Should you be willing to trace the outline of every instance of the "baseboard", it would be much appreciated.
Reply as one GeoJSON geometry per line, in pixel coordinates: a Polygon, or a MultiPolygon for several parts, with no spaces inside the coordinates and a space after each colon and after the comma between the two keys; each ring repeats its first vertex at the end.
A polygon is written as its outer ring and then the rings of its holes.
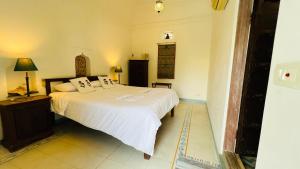
{"type": "Polygon", "coordinates": [[[205,100],[191,99],[180,98],[180,101],[183,102],[196,103],[206,104],[208,102],[205,100]]]}

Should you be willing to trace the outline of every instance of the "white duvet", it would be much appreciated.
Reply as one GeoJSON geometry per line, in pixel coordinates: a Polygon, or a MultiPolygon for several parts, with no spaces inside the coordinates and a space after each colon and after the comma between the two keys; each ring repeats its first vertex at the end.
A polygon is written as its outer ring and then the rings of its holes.
{"type": "Polygon", "coordinates": [[[147,88],[123,86],[120,85],[109,89],[97,88],[96,91],[88,93],[70,92],[55,92],[50,94],[52,101],[51,107],[54,112],[78,122],[90,128],[101,131],[111,135],[126,144],[149,155],[153,155],[156,136],[157,131],[161,124],[160,119],[166,115],[171,109],[179,103],[179,99],[175,91],[171,89],[157,88],[147,88]]]}

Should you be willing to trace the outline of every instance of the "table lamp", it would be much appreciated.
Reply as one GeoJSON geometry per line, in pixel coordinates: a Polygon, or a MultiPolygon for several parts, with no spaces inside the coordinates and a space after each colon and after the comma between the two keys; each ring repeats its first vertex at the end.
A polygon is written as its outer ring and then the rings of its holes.
{"type": "Polygon", "coordinates": [[[26,79],[27,96],[29,97],[30,96],[29,81],[28,72],[31,71],[36,71],[38,70],[34,63],[33,62],[31,58],[18,58],[15,66],[14,71],[25,71],[26,73],[25,79],[26,79]]]}
{"type": "Polygon", "coordinates": [[[122,67],[120,66],[118,66],[115,68],[115,72],[118,73],[118,81],[120,85],[120,73],[122,73],[122,67]]]}

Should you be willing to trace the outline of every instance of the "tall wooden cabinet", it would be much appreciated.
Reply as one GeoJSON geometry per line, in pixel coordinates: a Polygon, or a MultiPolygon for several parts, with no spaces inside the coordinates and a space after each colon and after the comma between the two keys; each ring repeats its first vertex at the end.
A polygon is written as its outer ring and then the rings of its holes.
{"type": "Polygon", "coordinates": [[[130,86],[148,87],[148,60],[129,60],[128,67],[129,69],[128,82],[130,86]]]}

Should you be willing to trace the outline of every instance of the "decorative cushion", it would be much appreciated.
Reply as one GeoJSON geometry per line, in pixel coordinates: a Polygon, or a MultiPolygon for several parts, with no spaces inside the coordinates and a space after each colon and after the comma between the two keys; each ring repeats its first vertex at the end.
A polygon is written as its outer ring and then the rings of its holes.
{"type": "Polygon", "coordinates": [[[111,88],[115,86],[115,83],[112,81],[113,80],[108,77],[103,77],[99,76],[98,78],[103,88],[108,89],[106,88],[111,88]]]}
{"type": "Polygon", "coordinates": [[[95,91],[95,89],[92,85],[91,82],[86,78],[88,77],[80,77],[82,78],[71,79],[70,81],[77,89],[80,93],[85,93],[95,91]]]}
{"type": "Polygon", "coordinates": [[[95,88],[101,87],[101,84],[99,80],[95,80],[97,81],[91,81],[92,86],[95,88]]]}
{"type": "Polygon", "coordinates": [[[68,82],[69,83],[65,83],[59,84],[54,86],[54,89],[61,92],[73,92],[78,90],[76,88],[72,83],[68,82]]]}

